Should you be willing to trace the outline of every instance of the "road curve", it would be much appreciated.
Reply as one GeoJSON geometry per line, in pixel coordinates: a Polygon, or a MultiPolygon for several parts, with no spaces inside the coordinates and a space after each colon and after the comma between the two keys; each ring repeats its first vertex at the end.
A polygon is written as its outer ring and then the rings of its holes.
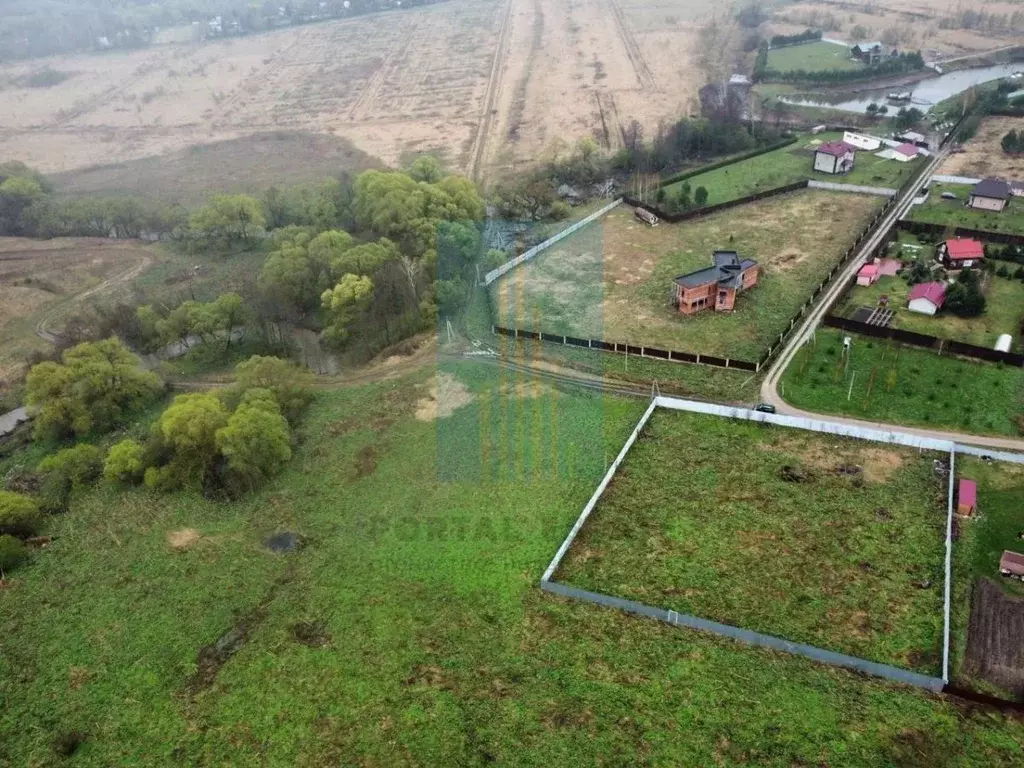
{"type": "Polygon", "coordinates": [[[1024,451],[1024,441],[1007,438],[981,436],[957,432],[909,427],[901,424],[890,424],[803,411],[788,404],[778,392],[778,385],[785,370],[799,349],[807,342],[830,308],[856,273],[878,247],[889,230],[908,210],[924,179],[929,178],[950,152],[948,148],[934,155],[920,181],[907,189],[855,257],[839,274],[776,357],[761,386],[761,400],[774,406],[780,414],[814,418],[825,418],[837,422],[895,430],[940,439],[953,440],[979,446],[1024,451]]]}

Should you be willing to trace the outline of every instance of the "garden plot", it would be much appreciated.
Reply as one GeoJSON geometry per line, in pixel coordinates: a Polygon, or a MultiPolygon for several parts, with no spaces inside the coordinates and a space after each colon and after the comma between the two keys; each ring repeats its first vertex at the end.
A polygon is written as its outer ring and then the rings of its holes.
{"type": "Polygon", "coordinates": [[[935,453],[699,414],[657,410],[572,545],[558,573],[559,582],[595,592],[620,597],[922,673],[941,674],[947,477],[934,471],[935,453]]]}
{"type": "Polygon", "coordinates": [[[883,205],[883,198],[814,191],[802,191],[675,225],[663,222],[653,229],[638,221],[629,207],[620,206],[595,224],[563,240],[492,286],[497,325],[755,361],[785,328],[883,205]],[[742,257],[758,260],[762,270],[759,285],[739,296],[733,313],[706,312],[685,318],[673,309],[670,298],[675,276],[709,266],[715,249],[736,249],[742,257]]]}

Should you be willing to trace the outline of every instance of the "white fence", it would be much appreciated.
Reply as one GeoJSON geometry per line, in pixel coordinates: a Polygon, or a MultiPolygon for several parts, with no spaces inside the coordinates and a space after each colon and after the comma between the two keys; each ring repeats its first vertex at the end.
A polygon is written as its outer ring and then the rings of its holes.
{"type": "Polygon", "coordinates": [[[898,190],[894,189],[828,182],[813,180],[808,181],[808,188],[851,193],[864,194],[887,197],[892,197],[898,194],[898,190]]]}
{"type": "Polygon", "coordinates": [[[621,198],[616,200],[592,214],[561,231],[552,237],[486,274],[483,281],[484,286],[488,286],[496,280],[503,276],[516,267],[530,260],[557,242],[574,233],[603,216],[616,207],[622,202],[621,198]]]}
{"type": "Polygon", "coordinates": [[[981,179],[976,178],[951,175],[946,175],[936,174],[931,177],[931,181],[942,183],[973,185],[980,183],[981,179]]]}

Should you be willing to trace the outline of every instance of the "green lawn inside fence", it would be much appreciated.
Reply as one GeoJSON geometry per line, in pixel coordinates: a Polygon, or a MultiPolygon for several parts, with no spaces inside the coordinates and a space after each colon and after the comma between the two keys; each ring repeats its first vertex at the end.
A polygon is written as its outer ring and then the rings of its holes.
{"type": "Polygon", "coordinates": [[[293,460],[263,488],[234,503],[208,501],[196,493],[160,494],[104,487],[75,494],[69,511],[46,522],[54,542],[5,579],[0,605],[0,765],[389,765],[708,765],[934,766],[954,755],[960,766],[1012,766],[1018,759],[1024,723],[909,688],[543,593],[537,585],[546,565],[646,405],[641,402],[553,388],[486,364],[464,363],[446,366],[436,394],[439,419],[419,405],[432,395],[432,371],[371,385],[320,393],[302,422],[293,460]],[[301,534],[302,548],[276,556],[262,542],[280,530],[301,534]],[[55,740],[76,731],[84,740],[71,760],[57,756],[55,740]],[[221,637],[224,663],[199,670],[197,656],[221,637]]]}
{"type": "Polygon", "coordinates": [[[666,199],[678,196],[683,182],[690,185],[692,198],[697,188],[703,186],[708,192],[707,205],[714,205],[807,179],[827,182],[897,189],[912,175],[923,159],[918,159],[908,163],[882,159],[867,151],[857,151],[854,169],[846,174],[830,174],[813,170],[815,147],[824,142],[842,140],[842,132],[832,132],[802,138],[795,144],[704,173],[664,187],[666,199]]]}
{"type": "Polygon", "coordinates": [[[932,469],[936,454],[699,414],[657,410],[569,551],[569,557],[555,578],[563,583],[929,674],[941,673],[942,601],[946,484],[932,469]]]}
{"type": "Polygon", "coordinates": [[[884,340],[822,328],[815,333],[814,341],[803,347],[789,364],[781,383],[783,397],[792,405],[809,411],[842,415],[873,421],[948,429],[973,434],[1024,435],[1018,421],[1024,413],[1024,369],[979,361],[939,355],[934,351],[906,346],[884,340]],[[843,336],[851,336],[852,346],[848,365],[843,361],[843,336]]]}
{"type": "Polygon", "coordinates": [[[770,50],[768,56],[768,69],[777,72],[786,72],[800,70],[810,72],[833,71],[847,71],[864,69],[865,65],[859,60],[852,58],[849,47],[819,41],[815,42],[789,46],[770,50]]]}
{"type": "Polygon", "coordinates": [[[960,227],[989,232],[1024,235],[1024,197],[1011,197],[1005,209],[1001,212],[985,211],[967,207],[967,203],[973,186],[968,185],[933,182],[928,200],[923,204],[912,207],[907,218],[912,221],[943,225],[952,228],[960,227]],[[958,196],[955,200],[944,199],[940,196],[947,191],[958,196]]]}
{"type": "Polygon", "coordinates": [[[755,361],[788,329],[789,323],[885,203],[884,198],[805,190],[677,224],[663,222],[653,229],[635,218],[632,209],[622,205],[593,225],[577,232],[513,271],[491,286],[497,325],[508,327],[755,361]],[[709,266],[715,249],[736,249],[742,257],[758,260],[763,270],[759,285],[738,296],[735,311],[726,314],[708,311],[689,317],[679,314],[670,303],[675,276],[709,266]]]}
{"type": "MultiPolygon", "coordinates": [[[[890,326],[900,329],[989,348],[993,348],[1001,335],[1008,334],[1013,338],[1012,351],[1021,350],[1021,324],[1024,319],[1024,282],[1010,278],[1002,278],[993,274],[985,277],[984,290],[987,301],[985,312],[980,316],[969,318],[960,317],[942,309],[934,316],[913,312],[907,308],[911,286],[901,277],[882,277],[872,286],[854,286],[835,310],[837,314],[850,318],[859,307],[879,307],[881,296],[888,296],[888,307],[895,312],[890,326]]],[[[1013,270],[1017,265],[1009,265],[1013,270]]]]}

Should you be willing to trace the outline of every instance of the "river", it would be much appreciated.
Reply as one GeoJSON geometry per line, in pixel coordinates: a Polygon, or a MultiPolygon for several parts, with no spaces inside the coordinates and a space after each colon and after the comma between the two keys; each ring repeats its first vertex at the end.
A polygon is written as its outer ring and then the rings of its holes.
{"type": "Polygon", "coordinates": [[[876,89],[852,91],[828,96],[821,94],[801,94],[790,97],[783,96],[779,99],[786,103],[801,106],[825,106],[843,111],[864,113],[871,103],[888,106],[891,114],[901,106],[914,106],[925,112],[940,102],[965,91],[974,86],[1009,76],[1024,69],[1024,63],[1011,63],[966,69],[930,77],[913,84],[900,86],[889,86],[876,89]],[[894,91],[911,95],[910,102],[887,102],[887,94],[894,91]]]}

